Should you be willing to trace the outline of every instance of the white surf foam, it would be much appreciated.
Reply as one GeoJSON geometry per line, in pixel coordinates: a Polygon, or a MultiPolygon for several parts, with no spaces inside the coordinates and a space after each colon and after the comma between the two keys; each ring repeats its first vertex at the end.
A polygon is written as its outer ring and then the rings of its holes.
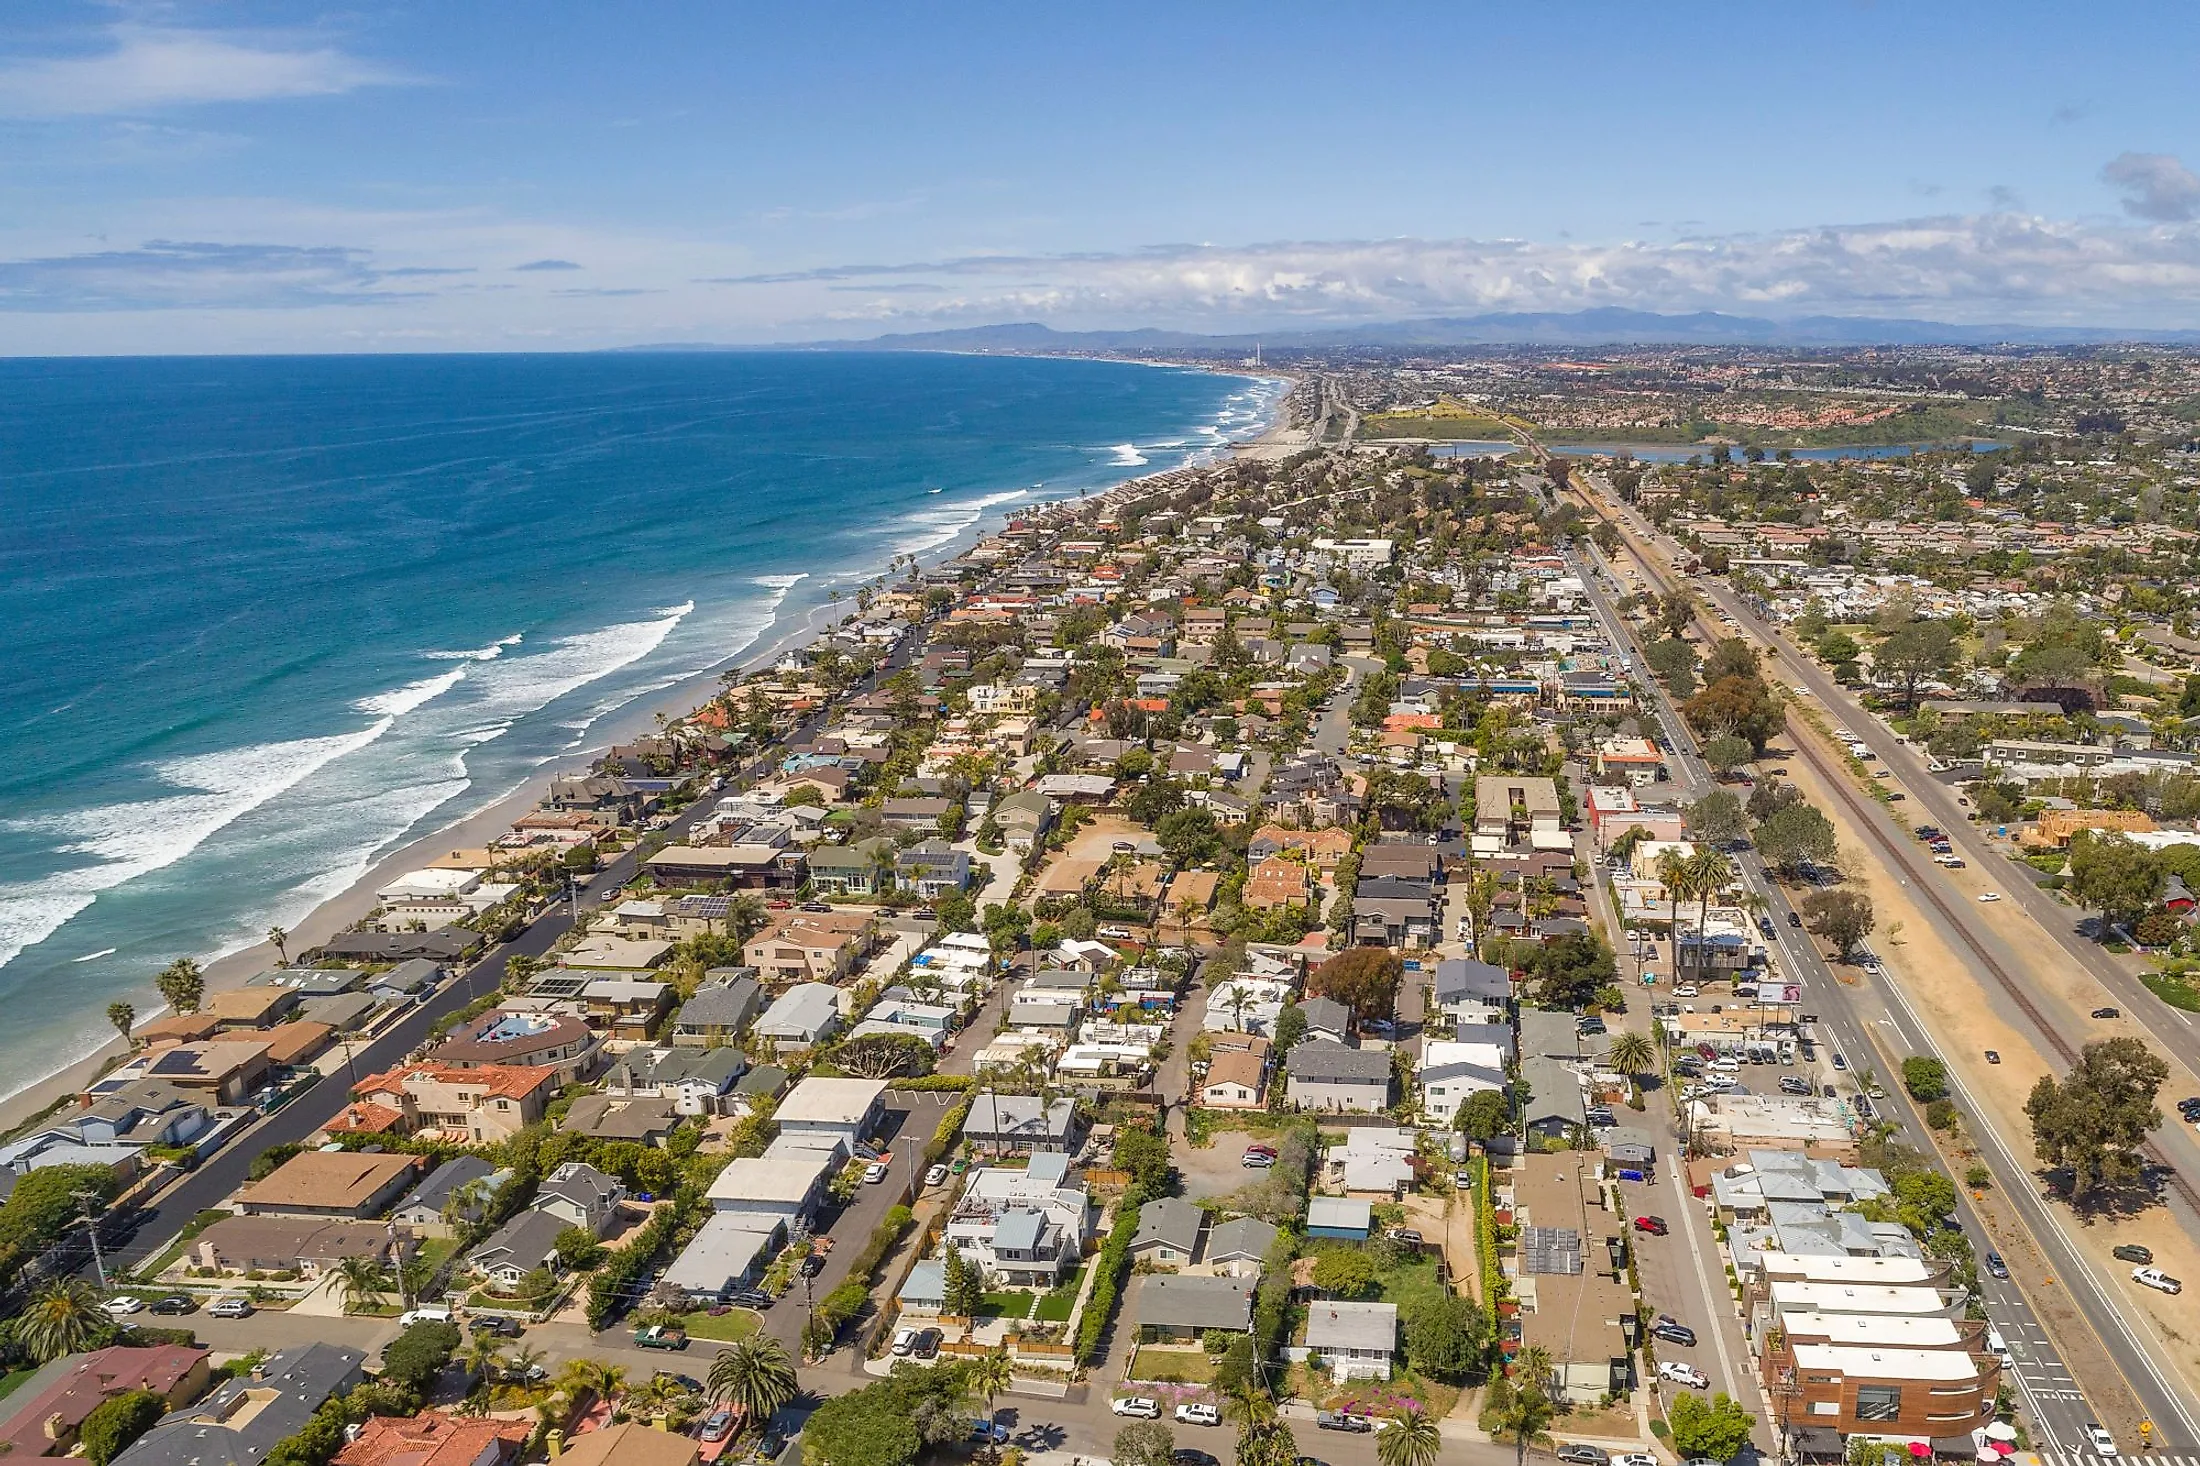
{"type": "MultiPolygon", "coordinates": [[[[798,573],[765,575],[753,577],[753,583],[761,587],[778,590],[785,592],[809,577],[808,571],[798,573]]],[[[772,603],[775,607],[779,601],[775,599],[772,603]]]]}
{"type": "Polygon", "coordinates": [[[362,699],[354,703],[355,710],[375,716],[399,717],[418,708],[453,687],[467,675],[468,666],[462,665],[448,672],[422,680],[390,692],[362,699]]]}
{"type": "Polygon", "coordinates": [[[509,723],[652,653],[694,608],[693,601],[658,612],[658,619],[615,624],[593,631],[560,638],[547,649],[531,655],[502,659],[475,679],[481,693],[468,710],[493,722],[509,723]]]}
{"type": "Polygon", "coordinates": [[[109,947],[71,959],[72,963],[80,963],[92,961],[106,956],[113,955],[118,949],[109,947]]]}
{"type": "Polygon", "coordinates": [[[1146,465],[1149,461],[1136,445],[1127,443],[1114,446],[1107,450],[1114,455],[1110,466],[1132,467],[1146,465]]]}
{"type": "Polygon", "coordinates": [[[435,660],[470,661],[491,661],[501,656],[506,648],[521,644],[524,633],[515,633],[485,647],[469,650],[432,650],[422,654],[426,659],[435,660]]]}
{"type": "Polygon", "coordinates": [[[266,744],[179,759],[153,766],[163,782],[186,793],[10,822],[12,827],[56,835],[55,852],[91,862],[36,881],[0,888],[0,968],[26,948],[44,940],[106,891],[183,859],[221,829],[294,786],[324,766],[375,742],[395,723],[389,715],[355,733],[266,744]]]}

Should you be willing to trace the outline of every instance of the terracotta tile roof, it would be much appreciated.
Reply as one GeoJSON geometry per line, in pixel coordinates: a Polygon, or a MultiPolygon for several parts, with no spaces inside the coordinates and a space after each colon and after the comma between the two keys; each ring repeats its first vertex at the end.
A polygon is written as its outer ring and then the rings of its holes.
{"type": "Polygon", "coordinates": [[[355,1095],[402,1094],[409,1078],[417,1077],[457,1087],[477,1087],[489,1098],[525,1098],[556,1076],[555,1066],[489,1064],[471,1068],[431,1061],[402,1067],[368,1077],[355,1087],[355,1095]]]}
{"type": "Polygon", "coordinates": [[[373,1102],[355,1102],[346,1106],[324,1127],[330,1134],[355,1133],[381,1134],[394,1129],[403,1124],[405,1118],[402,1112],[391,1107],[373,1102]]]}
{"type": "Polygon", "coordinates": [[[527,1421],[461,1418],[431,1410],[411,1418],[371,1416],[360,1426],[360,1434],[333,1457],[336,1466],[484,1466],[517,1460],[533,1430],[527,1421]]]}

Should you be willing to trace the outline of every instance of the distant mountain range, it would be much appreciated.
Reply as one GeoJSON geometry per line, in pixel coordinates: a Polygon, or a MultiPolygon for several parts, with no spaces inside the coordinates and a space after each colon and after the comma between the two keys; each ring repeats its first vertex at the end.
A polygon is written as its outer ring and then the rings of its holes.
{"type": "Polygon", "coordinates": [[[1287,331],[1210,335],[1147,328],[1121,331],[1059,331],[1034,321],[889,335],[867,339],[779,343],[768,347],[721,346],[709,343],[664,343],[624,349],[647,351],[785,350],[907,350],[1023,353],[1162,350],[1248,352],[1257,344],[1268,350],[1454,346],[1504,344],[1551,345],[1649,344],[1839,346],[1898,345],[2085,345],[2124,342],[2200,345],[2200,331],[2006,325],[1972,326],[1903,318],[1815,316],[1783,321],[1713,312],[1661,314],[1614,307],[1567,313],[1504,313],[1287,331]]]}

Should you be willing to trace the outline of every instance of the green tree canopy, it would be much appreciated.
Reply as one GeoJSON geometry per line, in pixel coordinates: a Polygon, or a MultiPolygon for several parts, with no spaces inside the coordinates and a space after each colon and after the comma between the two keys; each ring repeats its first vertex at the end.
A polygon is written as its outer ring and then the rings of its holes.
{"type": "Polygon", "coordinates": [[[136,1389],[109,1397],[93,1408],[80,1424],[79,1435],[86,1458],[95,1466],[106,1466],[161,1419],[166,1410],[166,1397],[150,1390],[136,1389]]]}
{"type": "Polygon", "coordinates": [[[1753,837],[1759,854],[1784,874],[1793,874],[1805,865],[1829,866],[1835,861],[1838,847],[1834,829],[1829,819],[1813,806],[1797,803],[1780,810],[1758,824],[1753,837]]]}
{"type": "Polygon", "coordinates": [[[2142,1164],[2138,1149],[2146,1134],[2161,1123],[2154,1099],[2170,1071],[2168,1063],[2137,1038],[2114,1038],[2087,1043],[2069,1073],[2060,1080],[2042,1075],[2027,1100],[2026,1111],[2032,1123],[2037,1155],[2048,1166],[2069,1168],[2073,1203],[2084,1202],[2103,1184],[2124,1184],[2140,1178],[2142,1164]]]}
{"type": "Polygon", "coordinates": [[[384,1350],[382,1376],[386,1379],[415,1392],[425,1392],[452,1357],[462,1340],[456,1325],[447,1322],[423,1321],[412,1325],[399,1334],[384,1350]]]}
{"type": "Polygon", "coordinates": [[[1799,908],[1809,929],[1833,943],[1842,958],[1847,959],[1874,926],[1875,918],[1870,898],[1860,891],[1833,888],[1812,891],[1803,897],[1799,908]]]}
{"type": "Polygon", "coordinates": [[[1397,989],[1403,974],[1403,958],[1385,948],[1356,946],[1327,960],[1309,974],[1306,987],[1308,994],[1332,998],[1348,1007],[1358,1019],[1388,1019],[1394,1012],[1397,989]]]}
{"type": "Polygon", "coordinates": [[[2146,850],[2123,834],[2080,831],[2071,840],[2069,862],[2069,890],[2083,905],[2101,911],[2109,924],[2130,925],[2160,899],[2167,880],[2161,867],[2146,850]]]}
{"type": "Polygon", "coordinates": [[[1686,1392],[1677,1394],[1666,1408],[1674,1449],[1684,1457],[1731,1461],[1748,1445],[1755,1418],[1724,1392],[1717,1393],[1708,1401],[1686,1392]]]}
{"type": "MultiPolygon", "coordinates": [[[[1692,838],[1715,844],[1726,844],[1741,838],[1749,832],[1743,804],[1739,796],[1731,790],[1717,788],[1700,799],[1681,808],[1692,838]]],[[[1714,740],[1740,743],[1742,740],[1714,740]]]]}
{"type": "Polygon", "coordinates": [[[1362,1251],[1346,1248],[1337,1248],[1322,1253],[1317,1259],[1312,1274],[1313,1285],[1335,1299],[1358,1300],[1372,1297],[1379,1287],[1381,1281],[1373,1263],[1362,1251]]]}

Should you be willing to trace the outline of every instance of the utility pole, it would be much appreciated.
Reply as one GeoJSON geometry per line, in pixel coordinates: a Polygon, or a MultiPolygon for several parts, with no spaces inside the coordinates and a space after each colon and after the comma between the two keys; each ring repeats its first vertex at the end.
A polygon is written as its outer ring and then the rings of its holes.
{"type": "Polygon", "coordinates": [[[83,1210],[84,1219],[91,1245],[99,1289],[104,1295],[110,1286],[104,1263],[93,1207],[100,1199],[96,1192],[86,1189],[77,1189],[71,1194],[83,1210]]]}

